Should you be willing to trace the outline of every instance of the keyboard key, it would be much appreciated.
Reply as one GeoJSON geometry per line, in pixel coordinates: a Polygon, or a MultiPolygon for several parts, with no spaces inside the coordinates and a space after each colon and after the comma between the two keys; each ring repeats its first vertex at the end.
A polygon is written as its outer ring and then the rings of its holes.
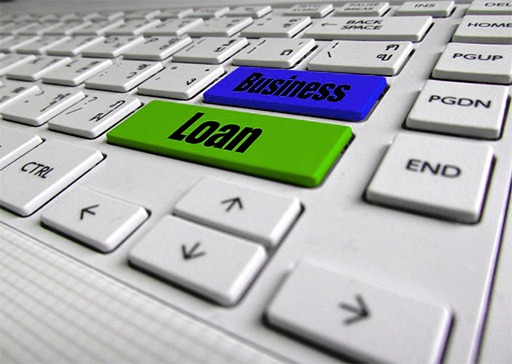
{"type": "Polygon", "coordinates": [[[159,16],[161,12],[160,10],[156,9],[154,10],[141,10],[125,11],[124,14],[124,18],[127,19],[151,19],[159,16]]]}
{"type": "Polygon", "coordinates": [[[352,121],[359,121],[364,120],[388,84],[384,77],[376,76],[340,74],[334,74],[321,72],[251,68],[240,67],[232,72],[204,93],[204,100],[207,102],[278,111],[317,116],[352,121]]]}
{"type": "Polygon", "coordinates": [[[58,69],[48,73],[41,79],[45,83],[69,86],[76,86],[80,84],[97,73],[114,64],[110,59],[99,59],[77,58],[70,63],[63,67],[58,68],[58,69]]]}
{"type": "Polygon", "coordinates": [[[370,3],[366,2],[362,2],[360,3],[347,3],[335,9],[334,16],[358,16],[379,17],[383,15],[390,9],[389,3],[385,2],[374,2],[370,3]]]}
{"type": "Polygon", "coordinates": [[[196,41],[192,44],[184,49],[173,55],[173,61],[180,62],[200,63],[209,64],[218,64],[222,63],[238,52],[248,44],[247,39],[243,38],[215,37],[205,37],[196,41]]]}
{"type": "Polygon", "coordinates": [[[4,169],[0,181],[0,205],[24,217],[30,215],[55,196],[91,169],[103,159],[102,154],[98,151],[53,140],[48,140],[4,169]]]}
{"type": "Polygon", "coordinates": [[[229,7],[203,7],[198,9],[197,9],[193,12],[186,15],[187,17],[200,18],[206,19],[213,18],[219,18],[229,12],[229,7]]]}
{"type": "Polygon", "coordinates": [[[501,133],[509,90],[504,86],[449,82],[429,80],[426,84],[407,118],[406,125],[411,128],[487,139],[497,139],[501,133]]]}
{"type": "Polygon", "coordinates": [[[84,98],[74,105],[58,115],[49,121],[49,126],[50,130],[60,131],[68,134],[80,136],[86,138],[95,138],[116,124],[129,114],[137,109],[141,105],[140,101],[136,98],[123,95],[98,94],[86,94],[84,98]]]}
{"type": "Polygon", "coordinates": [[[30,95],[24,100],[7,107],[1,112],[4,119],[10,120],[34,126],[39,126],[45,123],[51,118],[75,103],[85,96],[81,91],[67,88],[50,87],[46,87],[38,92],[30,95]]]}
{"type": "Polygon", "coordinates": [[[387,41],[405,41],[418,42],[422,39],[433,22],[432,17],[426,16],[415,16],[413,17],[388,17],[384,18],[366,17],[361,17],[339,18],[331,17],[312,26],[305,33],[304,37],[311,37],[316,39],[333,40],[364,40],[387,41]]]}
{"type": "Polygon", "coordinates": [[[183,18],[187,15],[193,12],[193,9],[190,8],[186,9],[162,9],[160,13],[155,16],[160,19],[177,18],[183,18]]]}
{"type": "Polygon", "coordinates": [[[45,54],[46,50],[54,46],[71,39],[70,37],[65,37],[58,35],[46,35],[42,36],[34,41],[20,47],[18,47],[16,51],[19,53],[30,54],[45,54]]]}
{"type": "Polygon", "coordinates": [[[308,26],[312,22],[310,17],[279,17],[275,16],[273,17],[269,16],[255,21],[254,23],[241,32],[241,36],[251,38],[260,38],[264,37],[279,38],[291,38],[308,26]]]}
{"type": "Polygon", "coordinates": [[[332,4],[301,4],[299,5],[295,5],[291,8],[283,13],[283,15],[290,16],[308,16],[312,18],[320,18],[324,17],[328,14],[334,10],[332,4]]]}
{"type": "Polygon", "coordinates": [[[42,55],[37,57],[29,62],[23,64],[23,67],[17,67],[8,72],[7,73],[7,78],[20,80],[27,81],[36,81],[43,77],[47,73],[66,65],[72,61],[69,57],[64,57],[46,56],[42,55]]]}
{"type": "Polygon", "coordinates": [[[267,258],[266,252],[262,246],[252,243],[181,220],[171,216],[166,216],[130,251],[129,259],[132,264],[204,296],[215,302],[225,306],[233,306],[238,302],[265,263],[267,258]]]}
{"type": "Polygon", "coordinates": [[[213,66],[190,64],[169,63],[164,70],[138,87],[138,94],[184,100],[190,99],[195,96],[201,91],[213,82],[225,72],[222,66],[213,66]]]}
{"type": "Polygon", "coordinates": [[[441,361],[445,344],[449,333],[452,313],[448,306],[415,294],[410,291],[400,291],[389,288],[377,281],[369,283],[346,275],[331,271],[313,263],[300,261],[286,279],[266,310],[266,317],[271,325],[284,330],[328,349],[362,362],[437,363],[441,361]],[[392,326],[393,335],[389,331],[392,326]]]}
{"type": "Polygon", "coordinates": [[[6,107],[14,103],[19,101],[28,96],[40,90],[38,86],[34,84],[29,84],[21,82],[11,81],[4,83],[0,84],[0,111],[6,107]]]}
{"type": "Polygon", "coordinates": [[[173,214],[244,238],[262,243],[268,248],[275,249],[294,223],[301,211],[300,202],[296,199],[270,193],[264,191],[251,189],[240,185],[212,178],[205,178],[191,190],[174,206],[173,214]]]}
{"type": "Polygon", "coordinates": [[[392,43],[388,42],[350,41],[331,41],[328,45],[317,54],[309,63],[307,69],[315,71],[342,72],[364,74],[371,74],[392,76],[398,73],[413,50],[413,46],[411,42],[396,42],[392,43]]]}
{"type": "Polygon", "coordinates": [[[512,3],[508,1],[498,1],[478,0],[474,0],[470,5],[467,11],[467,14],[476,15],[512,15],[512,3]]]}
{"type": "Polygon", "coordinates": [[[454,42],[467,43],[500,44],[512,45],[512,17],[504,15],[502,16],[497,16],[467,15],[462,20],[454,34],[452,39],[454,42]]]}
{"type": "Polygon", "coordinates": [[[159,24],[154,27],[143,32],[144,36],[178,36],[185,35],[185,33],[203,24],[203,19],[199,18],[186,18],[184,19],[168,19],[163,21],[159,24]]]}
{"type": "Polygon", "coordinates": [[[82,51],[82,55],[85,57],[114,58],[118,57],[124,52],[138,45],[143,44],[144,40],[143,36],[109,36],[100,42],[96,43],[82,51]]]}
{"type": "Polygon", "coordinates": [[[110,252],[117,248],[125,239],[147,219],[148,215],[147,211],[143,208],[85,188],[78,188],[60,199],[40,216],[43,224],[67,236],[71,237],[104,253],[110,252]]]}
{"type": "Polygon", "coordinates": [[[9,53],[11,52],[15,52],[18,48],[33,42],[39,38],[37,36],[29,35],[17,35],[13,37],[10,37],[0,43],[0,51],[9,53]]]}
{"type": "Polygon", "coordinates": [[[160,20],[156,19],[130,19],[121,24],[116,27],[106,31],[105,35],[129,35],[133,36],[142,34],[146,30],[151,29],[160,24],[160,20]]]}
{"type": "Polygon", "coordinates": [[[222,168],[308,187],[314,187],[320,184],[352,136],[351,129],[345,126],[286,118],[214,108],[160,101],[152,101],[120,124],[106,135],[110,143],[222,168]]]}
{"type": "Polygon", "coordinates": [[[164,36],[153,36],[145,38],[144,43],[134,48],[129,49],[123,53],[123,59],[143,60],[154,61],[162,61],[183,48],[192,42],[191,38],[185,35],[180,37],[164,36]]]}
{"type": "Polygon", "coordinates": [[[399,134],[387,152],[367,190],[367,198],[373,202],[407,210],[411,210],[441,218],[469,224],[478,222],[483,205],[493,157],[491,148],[487,146],[465,141],[448,139],[440,137],[424,136],[412,134],[399,134]]]}
{"type": "Polygon", "coordinates": [[[39,136],[18,131],[3,127],[0,127],[0,170],[38,145],[43,142],[39,136]]]}
{"type": "Polygon", "coordinates": [[[442,54],[432,73],[434,78],[443,79],[485,83],[508,84],[512,83],[512,45],[506,45],[469,44],[457,43],[449,43],[442,54]]]}
{"type": "Polygon", "coordinates": [[[74,56],[78,55],[85,49],[91,46],[104,40],[104,37],[100,36],[73,36],[72,38],[64,42],[57,45],[53,46],[47,50],[47,54],[51,55],[66,56],[74,56]]]}
{"type": "Polygon", "coordinates": [[[163,69],[162,63],[158,62],[134,61],[122,60],[109,67],[102,72],[85,81],[86,88],[114,91],[117,92],[125,92],[129,91],[159,71],[163,69]]]}
{"type": "Polygon", "coordinates": [[[95,35],[97,36],[105,34],[107,31],[117,27],[125,22],[121,19],[114,20],[104,20],[92,22],[86,26],[76,30],[71,34],[75,35],[95,35]]]}
{"type": "Polygon", "coordinates": [[[61,23],[56,27],[45,31],[44,34],[47,35],[70,35],[74,32],[83,28],[90,25],[92,23],[88,21],[76,21],[72,22],[61,23]]]}
{"type": "Polygon", "coordinates": [[[221,18],[213,18],[206,21],[200,25],[188,31],[188,34],[193,37],[212,36],[226,37],[230,37],[248,26],[253,22],[252,18],[248,17],[225,17],[221,18]]]}
{"type": "Polygon", "coordinates": [[[60,23],[36,22],[34,22],[28,26],[18,31],[17,34],[24,35],[41,35],[45,33],[47,31],[49,31],[56,28],[61,25],[60,23]]]}
{"type": "Polygon", "coordinates": [[[239,6],[229,11],[225,16],[232,17],[241,17],[248,16],[252,18],[260,18],[271,12],[272,9],[270,5],[263,5],[259,6],[239,6]]]}
{"type": "Polygon", "coordinates": [[[396,14],[398,16],[411,16],[424,15],[431,16],[435,18],[441,18],[450,16],[455,7],[454,1],[409,1],[405,2],[397,9],[396,14]]]}
{"type": "Polygon", "coordinates": [[[8,54],[0,60],[0,76],[5,74],[10,71],[36,59],[36,55],[8,54]]]}
{"type": "Polygon", "coordinates": [[[252,41],[247,49],[235,56],[232,63],[236,65],[262,67],[285,68],[291,68],[315,47],[316,43],[313,39],[305,39],[301,38],[287,39],[264,38],[252,41]]]}

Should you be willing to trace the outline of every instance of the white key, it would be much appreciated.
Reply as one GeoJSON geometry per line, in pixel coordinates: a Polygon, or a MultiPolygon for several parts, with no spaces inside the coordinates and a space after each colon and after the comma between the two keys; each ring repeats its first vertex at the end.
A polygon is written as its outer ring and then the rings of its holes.
{"type": "Polygon", "coordinates": [[[117,57],[127,50],[145,42],[143,36],[109,36],[100,42],[98,42],[82,51],[82,55],[88,57],[113,58],[117,57]]]}
{"type": "Polygon", "coordinates": [[[379,17],[383,15],[389,10],[389,3],[385,2],[362,2],[358,3],[347,3],[335,9],[334,16],[358,16],[379,17]]]}
{"type": "Polygon", "coordinates": [[[142,207],[84,188],[78,188],[60,199],[41,215],[42,223],[47,226],[105,253],[113,251],[136,229],[148,218],[148,212],[142,207]]]}
{"type": "Polygon", "coordinates": [[[495,16],[467,15],[462,20],[455,32],[452,38],[453,42],[470,43],[497,44],[512,44],[512,17],[507,15],[495,16]]]}
{"type": "Polygon", "coordinates": [[[0,127],[0,170],[38,145],[43,142],[39,136],[18,131],[3,127],[0,127]]]}
{"type": "Polygon", "coordinates": [[[200,18],[206,19],[213,18],[219,18],[230,11],[229,7],[204,7],[202,8],[196,9],[195,11],[186,15],[187,17],[200,18]]]}
{"type": "Polygon", "coordinates": [[[9,54],[0,60],[0,76],[5,74],[10,71],[27,63],[36,59],[36,55],[9,54]]]}
{"type": "Polygon", "coordinates": [[[449,82],[429,80],[418,97],[406,121],[406,125],[411,128],[487,139],[496,139],[500,136],[508,97],[508,88],[504,86],[449,82]]]}
{"type": "Polygon", "coordinates": [[[467,14],[476,15],[512,15],[512,3],[508,1],[496,1],[480,0],[476,0],[472,2],[467,10],[467,14]]]}
{"type": "Polygon", "coordinates": [[[433,22],[432,17],[426,16],[415,16],[413,17],[386,17],[382,18],[368,17],[357,17],[339,18],[331,17],[312,26],[305,33],[304,37],[311,37],[316,39],[335,40],[364,40],[387,41],[406,41],[419,42],[427,32],[433,22]]]}
{"type": "Polygon", "coordinates": [[[233,64],[237,65],[263,67],[288,68],[292,67],[309,52],[315,47],[315,41],[311,39],[298,38],[288,39],[262,38],[251,43],[245,50],[238,54],[233,59],[233,64]]]}
{"type": "Polygon", "coordinates": [[[185,35],[180,37],[164,36],[153,36],[145,38],[144,43],[128,50],[123,53],[123,59],[143,60],[156,61],[161,61],[169,57],[192,42],[191,38],[185,35]]]}
{"type": "Polygon", "coordinates": [[[29,216],[51,199],[91,169],[103,159],[103,155],[98,151],[69,144],[54,140],[48,140],[1,171],[0,188],[0,205],[22,216],[29,216]]]}
{"type": "Polygon", "coordinates": [[[311,24],[311,17],[269,17],[271,16],[254,21],[254,23],[241,32],[241,36],[245,37],[254,38],[268,37],[277,38],[290,38],[296,35],[310,24],[311,24]]]}
{"type": "Polygon", "coordinates": [[[509,84],[512,82],[512,45],[462,44],[464,43],[449,43],[442,54],[432,73],[433,78],[486,83],[509,84]]]}
{"type": "Polygon", "coordinates": [[[389,288],[377,280],[367,282],[326,269],[316,264],[304,261],[297,264],[281,286],[265,312],[270,324],[328,349],[362,362],[437,363],[441,361],[446,341],[448,337],[452,315],[451,309],[445,304],[417,295],[410,291],[389,288]]]}
{"type": "Polygon", "coordinates": [[[46,74],[71,62],[71,58],[65,57],[46,56],[42,55],[44,56],[39,56],[32,60],[26,63],[24,63],[22,67],[17,67],[11,70],[6,74],[7,78],[28,81],[34,81],[38,80],[46,74]]]}
{"type": "Polygon", "coordinates": [[[76,58],[70,63],[54,71],[50,72],[43,76],[42,81],[45,83],[69,86],[76,86],[80,84],[97,73],[114,64],[110,59],[76,58]]]}
{"type": "Polygon", "coordinates": [[[216,18],[210,19],[206,21],[202,24],[188,31],[188,34],[193,37],[210,36],[221,36],[229,37],[239,32],[248,26],[253,22],[251,17],[224,17],[222,18],[216,18]]]}
{"type": "Polygon", "coordinates": [[[427,15],[436,18],[449,17],[453,10],[455,6],[455,2],[450,0],[451,1],[408,1],[403,3],[396,11],[396,15],[401,16],[406,16],[427,15]]]}
{"type": "Polygon", "coordinates": [[[15,50],[19,53],[32,54],[44,54],[47,49],[71,39],[70,37],[66,37],[58,35],[46,35],[42,36],[36,40],[20,47],[15,50]]]}
{"type": "Polygon", "coordinates": [[[173,56],[173,61],[182,62],[216,64],[222,63],[246,46],[248,43],[246,38],[211,37],[199,39],[192,44],[174,55],[173,56]]]}
{"type": "Polygon", "coordinates": [[[414,48],[411,42],[396,42],[392,43],[388,42],[338,41],[331,41],[328,45],[315,56],[308,64],[308,69],[316,71],[341,72],[365,74],[372,74],[392,76],[396,74],[401,68],[414,48]]]}
{"type": "Polygon", "coordinates": [[[33,42],[39,38],[37,36],[29,35],[16,35],[16,36],[9,38],[6,40],[1,42],[0,45],[0,51],[5,52],[12,52],[16,51],[16,49],[20,47],[30,43],[33,42]]]}
{"type": "Polygon", "coordinates": [[[183,286],[224,306],[233,306],[238,302],[265,263],[267,256],[264,248],[257,244],[252,243],[170,216],[166,216],[129,252],[129,259],[132,264],[177,284],[183,286]]]}
{"type": "Polygon", "coordinates": [[[121,24],[115,28],[109,30],[104,34],[109,35],[131,35],[133,36],[142,34],[146,30],[152,29],[156,26],[162,22],[157,19],[131,19],[124,22],[126,23],[121,24]]]}
{"type": "Polygon", "coordinates": [[[161,11],[157,9],[155,10],[141,10],[125,11],[124,14],[124,18],[129,20],[134,19],[151,19],[157,17],[161,12],[161,11]]]}
{"type": "Polygon", "coordinates": [[[239,6],[229,11],[225,16],[232,17],[243,17],[248,16],[254,18],[260,18],[271,12],[272,9],[270,5],[263,5],[259,6],[239,6]]]}
{"type": "Polygon", "coordinates": [[[192,13],[194,9],[190,8],[185,8],[187,9],[162,9],[161,11],[156,17],[160,19],[177,18],[183,18],[187,15],[192,13]]]}
{"type": "Polygon", "coordinates": [[[117,19],[115,20],[105,20],[93,22],[90,24],[80,29],[78,29],[72,32],[73,35],[102,35],[109,30],[113,29],[125,22],[121,19],[117,19]]]}
{"type": "Polygon", "coordinates": [[[76,21],[72,22],[61,23],[56,27],[45,31],[44,34],[49,35],[70,35],[74,32],[84,28],[87,26],[91,25],[91,21],[76,21]]]}
{"type": "Polygon", "coordinates": [[[24,35],[41,35],[46,31],[48,31],[58,27],[60,23],[44,23],[36,22],[38,23],[33,23],[29,26],[22,29],[17,32],[17,34],[24,35]]]}
{"type": "Polygon", "coordinates": [[[121,95],[101,94],[86,94],[84,98],[49,121],[49,129],[58,131],[87,138],[95,138],[116,124],[128,115],[137,109],[141,104],[137,98],[121,95]]]}
{"type": "Polygon", "coordinates": [[[100,73],[87,80],[85,83],[86,88],[105,90],[120,92],[126,92],[132,89],[164,68],[160,62],[132,61],[124,60],[116,63],[100,73]]]}
{"type": "Polygon", "coordinates": [[[107,20],[116,20],[123,17],[124,13],[121,11],[109,11],[107,12],[99,12],[95,15],[90,17],[89,19],[90,21],[107,20]]]}
{"type": "Polygon", "coordinates": [[[66,89],[68,88],[46,87],[38,92],[30,95],[24,100],[7,107],[1,112],[4,119],[15,121],[29,125],[36,126],[44,124],[51,118],[80,100],[85,96],[81,91],[66,89]]]}
{"type": "Polygon", "coordinates": [[[320,18],[324,17],[328,14],[334,9],[332,4],[302,4],[294,6],[288,10],[286,10],[283,14],[287,16],[308,16],[312,18],[320,18]]]}
{"type": "Polygon", "coordinates": [[[231,183],[208,177],[202,180],[175,205],[173,213],[178,216],[264,244],[267,248],[272,249],[276,248],[286,234],[293,225],[301,211],[300,202],[295,198],[290,198],[258,190],[247,188],[235,183],[231,183]]]}
{"type": "Polygon", "coordinates": [[[47,54],[51,55],[66,56],[74,56],[78,55],[85,49],[104,40],[104,37],[100,36],[89,36],[85,35],[83,36],[74,36],[70,39],[64,42],[47,49],[47,54]]]}
{"type": "Polygon", "coordinates": [[[173,36],[179,36],[183,35],[187,32],[203,23],[203,19],[199,18],[187,18],[183,19],[168,19],[163,21],[159,24],[152,28],[143,32],[144,36],[158,36],[162,35],[173,36]]]}
{"type": "Polygon", "coordinates": [[[147,81],[138,87],[138,93],[142,95],[147,95],[160,97],[180,99],[185,100],[190,99],[196,95],[223,74],[224,70],[222,66],[212,66],[193,64],[185,64],[169,63],[165,69],[156,76],[147,81]]]}
{"type": "Polygon", "coordinates": [[[439,137],[425,136],[413,134],[399,134],[387,152],[371,182],[366,193],[368,199],[373,202],[431,215],[441,218],[466,223],[475,223],[479,220],[483,204],[492,161],[492,149],[488,146],[471,142],[450,139],[439,137]]]}
{"type": "Polygon", "coordinates": [[[21,22],[17,21],[13,21],[3,25],[0,28],[0,34],[4,35],[5,34],[18,34],[18,32],[22,30],[31,26],[34,24],[32,21],[25,21],[21,22]]]}
{"type": "Polygon", "coordinates": [[[21,82],[14,82],[10,81],[5,83],[0,84],[0,112],[6,107],[14,103],[19,101],[28,96],[40,90],[38,86],[34,84],[29,84],[21,82]]]}

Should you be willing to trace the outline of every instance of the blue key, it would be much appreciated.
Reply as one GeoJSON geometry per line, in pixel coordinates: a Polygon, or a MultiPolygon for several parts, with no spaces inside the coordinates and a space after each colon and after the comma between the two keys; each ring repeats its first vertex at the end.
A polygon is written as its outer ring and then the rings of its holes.
{"type": "Polygon", "coordinates": [[[385,77],[375,76],[274,69],[245,67],[239,67],[204,93],[205,102],[293,113],[338,119],[349,121],[360,121],[365,119],[387,86],[385,77]]]}

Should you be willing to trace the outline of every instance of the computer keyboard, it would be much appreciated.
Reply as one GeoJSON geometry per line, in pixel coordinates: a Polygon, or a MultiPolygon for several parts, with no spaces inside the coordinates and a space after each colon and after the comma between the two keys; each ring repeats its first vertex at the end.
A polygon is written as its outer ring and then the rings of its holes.
{"type": "Polygon", "coordinates": [[[512,133],[510,103],[512,76],[512,4],[477,0],[469,4],[450,1],[400,2],[284,2],[235,4],[190,2],[177,7],[151,2],[120,7],[121,2],[99,4],[80,2],[27,11],[18,11],[15,4],[2,4],[0,35],[0,222],[154,299],[284,361],[309,363],[349,361],[423,362],[475,362],[510,356],[510,322],[501,322],[507,335],[497,339],[487,327],[488,319],[511,316],[510,288],[495,282],[496,272],[512,263],[499,252],[511,245],[508,212],[512,171],[512,133]]]}

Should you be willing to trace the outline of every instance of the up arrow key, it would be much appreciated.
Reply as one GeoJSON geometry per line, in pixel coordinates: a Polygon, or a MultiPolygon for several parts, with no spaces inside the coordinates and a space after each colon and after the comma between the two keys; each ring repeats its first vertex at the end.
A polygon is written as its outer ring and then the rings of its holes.
{"type": "Polygon", "coordinates": [[[226,210],[228,213],[237,203],[241,211],[243,208],[242,202],[240,198],[238,197],[234,197],[236,198],[227,199],[221,202],[221,204],[224,204],[229,203],[229,205],[226,210]]]}

